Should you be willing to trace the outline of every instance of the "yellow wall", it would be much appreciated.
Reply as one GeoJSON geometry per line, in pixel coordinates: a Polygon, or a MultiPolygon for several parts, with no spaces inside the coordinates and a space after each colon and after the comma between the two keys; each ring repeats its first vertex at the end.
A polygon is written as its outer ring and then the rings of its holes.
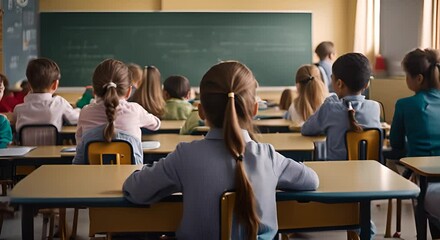
{"type": "Polygon", "coordinates": [[[338,53],[341,54],[352,51],[353,42],[355,10],[356,0],[248,0],[145,0],[40,0],[40,12],[53,11],[149,11],[155,10],[174,11],[303,11],[312,12],[312,47],[314,48],[322,41],[332,41],[335,43],[338,53]]]}

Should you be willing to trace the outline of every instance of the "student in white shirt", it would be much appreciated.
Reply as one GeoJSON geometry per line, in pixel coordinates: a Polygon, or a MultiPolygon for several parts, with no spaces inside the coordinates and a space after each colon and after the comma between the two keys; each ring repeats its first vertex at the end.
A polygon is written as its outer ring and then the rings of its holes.
{"type": "Polygon", "coordinates": [[[70,124],[76,124],[79,116],[79,109],[74,109],[67,100],[59,96],[53,96],[53,94],[57,89],[59,84],[60,74],[60,70],[57,64],[52,60],[45,58],[40,58],[29,61],[26,71],[26,75],[32,90],[24,99],[24,103],[16,106],[13,113],[12,122],[15,122],[16,131],[18,132],[23,125],[40,124],[53,124],[60,132],[63,122],[63,120],[70,124]]]}

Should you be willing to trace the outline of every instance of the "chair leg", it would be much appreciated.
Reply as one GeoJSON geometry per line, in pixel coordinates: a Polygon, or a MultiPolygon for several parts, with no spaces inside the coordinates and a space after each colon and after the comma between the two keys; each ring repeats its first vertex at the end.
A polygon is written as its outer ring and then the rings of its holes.
{"type": "Polygon", "coordinates": [[[111,233],[107,233],[106,236],[106,240],[111,240],[112,238],[112,234],[111,233]]]}
{"type": "Polygon", "coordinates": [[[78,222],[78,218],[79,210],[78,208],[74,208],[74,213],[72,226],[72,230],[70,238],[70,240],[72,240],[76,239],[77,230],[78,222]]]}
{"type": "Polygon", "coordinates": [[[44,240],[47,238],[47,225],[49,221],[49,217],[45,214],[43,215],[43,219],[42,232],[41,239],[44,240]]]}
{"type": "Polygon", "coordinates": [[[347,240],[360,240],[359,235],[354,231],[349,230],[348,232],[347,230],[347,240]]]}
{"type": "Polygon", "coordinates": [[[393,204],[392,199],[389,199],[388,202],[387,215],[386,226],[385,233],[384,237],[387,238],[391,238],[391,233],[392,215],[392,206],[393,204]]]}
{"type": "Polygon", "coordinates": [[[400,238],[401,234],[401,219],[402,205],[402,201],[401,199],[397,199],[396,210],[396,231],[393,236],[393,237],[398,238],[400,238]]]}
{"type": "Polygon", "coordinates": [[[55,214],[51,214],[49,220],[49,235],[48,240],[52,240],[53,239],[54,231],[54,230],[55,214]]]}
{"type": "Polygon", "coordinates": [[[59,225],[60,239],[62,240],[66,240],[67,238],[67,232],[66,215],[66,208],[60,208],[59,211],[59,225]]]}

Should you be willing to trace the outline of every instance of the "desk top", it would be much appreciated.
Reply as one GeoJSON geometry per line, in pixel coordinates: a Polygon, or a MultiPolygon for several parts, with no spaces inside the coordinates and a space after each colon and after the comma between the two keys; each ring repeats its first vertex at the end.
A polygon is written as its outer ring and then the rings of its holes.
{"type": "Polygon", "coordinates": [[[288,127],[291,125],[293,125],[293,122],[289,120],[283,119],[263,119],[259,120],[254,120],[253,123],[255,126],[259,126],[276,127],[288,127]]]}
{"type": "MultiPolygon", "coordinates": [[[[122,185],[126,178],[135,170],[142,167],[138,165],[44,165],[33,172],[15,186],[10,193],[11,203],[24,204],[76,204],[85,206],[94,205],[105,205],[124,206],[128,204],[122,194],[122,185]]],[[[320,179],[320,187],[315,191],[277,192],[277,200],[296,200],[339,201],[353,201],[396,198],[415,198],[419,193],[420,189],[414,184],[376,161],[329,161],[325,162],[307,162],[306,164],[317,172],[320,179]]]]}
{"type": "Polygon", "coordinates": [[[405,166],[412,170],[416,173],[423,176],[432,177],[440,177],[440,156],[431,156],[429,157],[406,157],[401,159],[400,162],[405,166]]]}
{"type": "Polygon", "coordinates": [[[283,118],[286,112],[285,110],[281,110],[277,107],[273,107],[271,108],[259,110],[256,116],[257,118],[266,119],[266,118],[279,119],[283,118]]]}
{"type": "Polygon", "coordinates": [[[160,143],[160,147],[156,149],[146,149],[145,148],[144,153],[148,153],[153,154],[153,153],[160,154],[167,154],[175,150],[176,146],[181,142],[191,142],[191,141],[203,139],[204,137],[200,135],[190,135],[168,134],[149,134],[147,135],[143,135],[142,137],[142,141],[159,141],[160,143]]]}
{"type": "MultiPolygon", "coordinates": [[[[162,120],[161,123],[160,129],[158,130],[164,130],[168,131],[170,130],[174,130],[178,131],[184,125],[185,121],[186,120],[162,120]]],[[[76,132],[77,127],[75,126],[63,126],[60,132],[62,134],[75,134],[76,132]]]]}
{"type": "Polygon", "coordinates": [[[307,136],[303,136],[299,133],[266,133],[264,134],[260,134],[256,135],[256,140],[263,143],[268,143],[272,144],[277,151],[314,151],[314,142],[321,141],[325,141],[326,137],[322,136],[311,137],[307,136]]]}

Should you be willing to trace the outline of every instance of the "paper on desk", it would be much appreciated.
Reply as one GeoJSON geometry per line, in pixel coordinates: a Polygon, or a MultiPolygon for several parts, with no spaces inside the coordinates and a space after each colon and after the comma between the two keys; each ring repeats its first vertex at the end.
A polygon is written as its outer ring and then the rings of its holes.
{"type": "Polygon", "coordinates": [[[76,147],[68,147],[61,149],[60,153],[61,152],[76,152],[76,147]]]}
{"type": "Polygon", "coordinates": [[[142,148],[145,149],[156,149],[160,147],[160,142],[158,141],[143,141],[142,144],[142,148]]]}
{"type": "Polygon", "coordinates": [[[30,151],[37,147],[31,146],[33,147],[12,147],[1,149],[0,150],[0,157],[15,156],[22,156],[26,154],[30,151]]]}

